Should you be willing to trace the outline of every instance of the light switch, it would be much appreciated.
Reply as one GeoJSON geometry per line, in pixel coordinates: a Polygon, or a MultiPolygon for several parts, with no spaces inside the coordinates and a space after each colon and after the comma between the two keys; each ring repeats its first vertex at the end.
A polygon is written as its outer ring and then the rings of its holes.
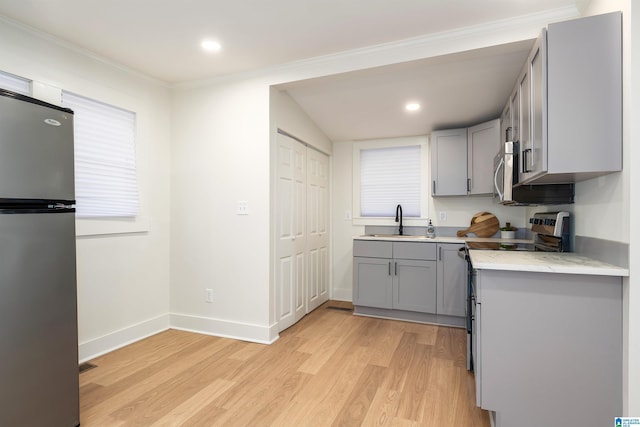
{"type": "Polygon", "coordinates": [[[248,201],[238,201],[237,208],[237,214],[240,215],[248,215],[249,213],[249,208],[248,201]]]}

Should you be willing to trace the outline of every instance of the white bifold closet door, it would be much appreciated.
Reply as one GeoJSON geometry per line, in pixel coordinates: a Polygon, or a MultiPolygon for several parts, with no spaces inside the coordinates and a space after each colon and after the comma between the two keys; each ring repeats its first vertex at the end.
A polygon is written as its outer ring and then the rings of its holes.
{"type": "Polygon", "coordinates": [[[328,255],[328,215],[329,211],[328,186],[328,156],[321,153],[283,134],[278,134],[277,163],[276,252],[276,305],[279,332],[299,321],[306,314],[327,300],[329,296],[328,283],[329,260],[328,255]]]}

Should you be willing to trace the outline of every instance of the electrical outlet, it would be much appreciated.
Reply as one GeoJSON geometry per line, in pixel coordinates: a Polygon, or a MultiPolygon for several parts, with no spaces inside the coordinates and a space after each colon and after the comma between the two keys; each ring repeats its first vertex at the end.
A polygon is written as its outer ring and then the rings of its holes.
{"type": "Polygon", "coordinates": [[[206,295],[205,302],[210,303],[214,302],[213,301],[213,290],[210,288],[206,288],[205,291],[206,295]]]}
{"type": "Polygon", "coordinates": [[[440,211],[439,214],[439,221],[444,222],[446,221],[447,215],[446,211],[440,211]]]}
{"type": "Polygon", "coordinates": [[[347,221],[353,220],[352,219],[352,214],[350,210],[345,210],[344,216],[344,220],[347,221]]]}
{"type": "Polygon", "coordinates": [[[248,201],[238,201],[237,208],[237,215],[248,215],[249,213],[249,208],[248,201]]]}

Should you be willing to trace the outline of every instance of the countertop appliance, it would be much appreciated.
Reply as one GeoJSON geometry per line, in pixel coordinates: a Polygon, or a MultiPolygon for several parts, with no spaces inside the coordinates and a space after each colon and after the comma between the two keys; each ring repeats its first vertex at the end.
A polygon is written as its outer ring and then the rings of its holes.
{"type": "Polygon", "coordinates": [[[74,174],[73,111],[4,90],[0,90],[0,426],[41,426],[64,427],[79,426],[78,344],[77,319],[74,174]]]}

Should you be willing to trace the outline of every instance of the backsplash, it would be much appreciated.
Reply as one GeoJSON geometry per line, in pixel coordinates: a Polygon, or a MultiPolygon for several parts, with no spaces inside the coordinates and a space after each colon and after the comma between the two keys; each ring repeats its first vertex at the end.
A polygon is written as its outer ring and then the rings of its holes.
{"type": "MultiPolygon", "coordinates": [[[[368,235],[379,234],[398,234],[398,226],[374,226],[366,225],[364,234],[368,235]]],[[[435,236],[448,237],[456,236],[456,232],[466,227],[455,227],[435,226],[435,236]]],[[[403,235],[426,236],[426,226],[403,226],[403,235]]],[[[515,237],[519,239],[527,239],[531,238],[531,231],[527,228],[518,228],[515,237]]],[[[469,237],[475,237],[475,235],[470,232],[469,237]]],[[[499,231],[494,237],[500,237],[499,231]]]]}
{"type": "Polygon", "coordinates": [[[624,268],[629,268],[629,244],[621,242],[582,236],[575,236],[574,247],[574,252],[578,253],[582,255],[624,268]]]}

